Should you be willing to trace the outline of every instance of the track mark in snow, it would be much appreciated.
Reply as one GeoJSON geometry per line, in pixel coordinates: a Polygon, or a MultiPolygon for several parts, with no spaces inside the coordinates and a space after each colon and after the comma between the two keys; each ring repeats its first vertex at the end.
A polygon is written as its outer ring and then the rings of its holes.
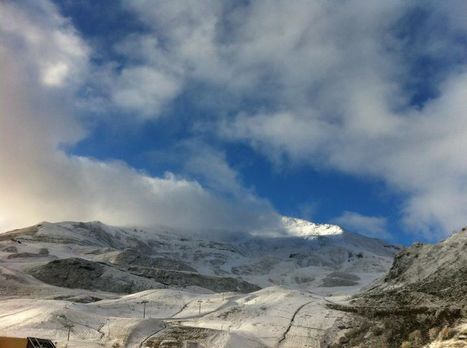
{"type": "Polygon", "coordinates": [[[162,320],[161,323],[162,327],[161,327],[157,330],[153,332],[149,335],[145,337],[141,343],[140,342],[139,348],[142,348],[144,343],[145,343],[152,337],[156,335],[163,330],[167,328],[167,326],[162,320]]]}
{"type": "Polygon", "coordinates": [[[300,311],[303,308],[307,305],[314,302],[315,301],[310,301],[303,304],[297,308],[292,316],[292,317],[287,328],[280,339],[279,338],[278,345],[279,345],[285,340],[290,330],[293,325],[295,319],[297,315],[300,311]]]}
{"type": "Polygon", "coordinates": [[[181,313],[182,312],[193,302],[195,301],[193,300],[190,301],[184,304],[180,310],[173,314],[172,313],[172,317],[174,317],[181,313]]]}
{"type": "Polygon", "coordinates": [[[0,318],[10,316],[16,315],[21,313],[24,312],[30,311],[32,309],[29,307],[24,308],[26,309],[22,309],[18,311],[10,313],[8,313],[0,315],[0,318]]]}

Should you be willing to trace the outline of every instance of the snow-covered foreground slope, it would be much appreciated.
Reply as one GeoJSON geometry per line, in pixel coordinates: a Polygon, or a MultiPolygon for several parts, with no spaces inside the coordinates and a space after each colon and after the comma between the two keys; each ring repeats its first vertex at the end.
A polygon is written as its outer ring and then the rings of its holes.
{"type": "Polygon", "coordinates": [[[283,218],[284,228],[267,237],[251,236],[232,241],[205,240],[165,228],[149,229],[111,227],[98,222],[86,223],[43,223],[27,228],[0,234],[0,335],[50,337],[64,347],[70,327],[70,347],[137,347],[182,346],[188,342],[196,342],[205,347],[317,347],[330,337],[344,314],[325,307],[326,303],[339,300],[367,285],[387,271],[397,248],[381,241],[346,232],[334,225],[318,225],[299,219],[283,218]],[[142,317],[146,306],[146,318],[142,317]]]}
{"type": "Polygon", "coordinates": [[[61,345],[65,345],[68,331],[67,327],[72,326],[68,347],[98,347],[103,345],[110,347],[117,344],[122,347],[155,346],[165,341],[180,341],[180,346],[186,341],[197,341],[207,347],[274,347],[278,345],[282,347],[318,347],[320,341],[324,340],[324,333],[331,328],[342,313],[324,308],[324,304],[327,299],[314,294],[276,287],[270,287],[247,295],[234,293],[202,294],[177,290],[158,289],[85,304],[59,300],[48,299],[14,298],[1,300],[0,329],[1,335],[12,336],[29,336],[50,337],[61,345]],[[146,318],[143,320],[143,307],[142,301],[146,302],[146,318]]]}

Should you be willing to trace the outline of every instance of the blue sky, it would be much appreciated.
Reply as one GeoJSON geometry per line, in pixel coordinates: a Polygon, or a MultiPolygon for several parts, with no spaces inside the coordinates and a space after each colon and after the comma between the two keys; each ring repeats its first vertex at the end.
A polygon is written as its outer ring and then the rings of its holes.
{"type": "Polygon", "coordinates": [[[280,215],[295,216],[322,223],[337,223],[352,231],[401,243],[439,240],[467,222],[467,167],[462,148],[467,145],[467,119],[465,103],[467,91],[467,27],[465,23],[466,5],[461,1],[395,1],[390,3],[297,1],[232,2],[200,1],[43,1],[1,4],[5,19],[1,28],[2,54],[8,64],[2,84],[1,134],[9,149],[0,152],[3,163],[0,173],[6,203],[1,206],[0,225],[15,227],[43,220],[102,220],[110,224],[164,225],[199,230],[235,231],[276,229],[280,215]]]}

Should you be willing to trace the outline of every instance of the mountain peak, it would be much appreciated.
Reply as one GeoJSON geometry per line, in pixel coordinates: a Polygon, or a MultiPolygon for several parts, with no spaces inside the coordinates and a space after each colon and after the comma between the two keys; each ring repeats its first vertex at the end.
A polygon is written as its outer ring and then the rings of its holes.
{"type": "Polygon", "coordinates": [[[340,235],[344,232],[342,228],[336,225],[328,224],[318,224],[305,220],[297,218],[284,216],[280,219],[282,220],[282,224],[287,233],[294,236],[307,237],[323,236],[336,235],[340,235]]]}

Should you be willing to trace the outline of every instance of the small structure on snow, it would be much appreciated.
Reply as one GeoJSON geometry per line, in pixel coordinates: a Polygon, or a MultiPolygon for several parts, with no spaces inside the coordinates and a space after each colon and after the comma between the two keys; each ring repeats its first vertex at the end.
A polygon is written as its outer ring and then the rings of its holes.
{"type": "Polygon", "coordinates": [[[12,337],[0,337],[0,348],[56,348],[55,344],[51,340],[33,337],[22,338],[12,337]]]}

